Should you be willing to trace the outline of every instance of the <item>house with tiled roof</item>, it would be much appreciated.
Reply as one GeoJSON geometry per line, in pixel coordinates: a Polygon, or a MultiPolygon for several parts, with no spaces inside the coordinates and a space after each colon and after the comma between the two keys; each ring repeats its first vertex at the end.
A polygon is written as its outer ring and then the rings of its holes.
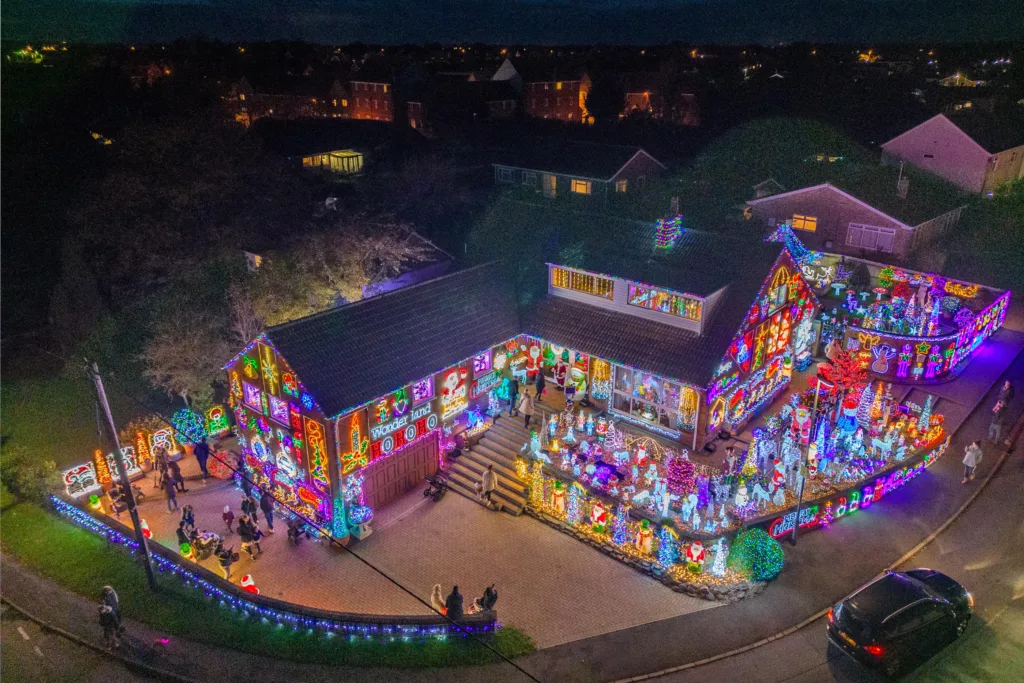
{"type": "Polygon", "coordinates": [[[1018,114],[994,111],[980,111],[972,109],[948,115],[939,114],[882,144],[883,158],[890,161],[905,162],[942,178],[969,192],[976,193],[991,193],[998,186],[1024,177],[1024,118],[1018,114]]]}
{"type": "Polygon", "coordinates": [[[526,139],[514,147],[495,152],[493,164],[496,184],[521,188],[548,198],[563,196],[593,197],[605,199],[614,194],[626,194],[640,192],[648,180],[661,175],[667,168],[641,147],[551,138],[526,139]]]}
{"type": "MultiPolygon", "coordinates": [[[[513,291],[499,262],[482,265],[270,328],[226,365],[240,445],[245,452],[247,468],[259,485],[274,488],[279,499],[294,501],[338,536],[366,534],[364,509],[382,506],[418,485],[439,467],[441,436],[473,429],[513,378],[525,389],[543,375],[551,388],[585,400],[590,409],[646,434],[698,450],[724,429],[739,429],[788,386],[795,352],[804,352],[817,302],[783,244],[738,240],[682,229],[679,219],[654,224],[621,220],[604,232],[610,237],[592,255],[576,254],[570,263],[548,262],[539,299],[513,291]],[[355,475],[361,483],[361,501],[355,507],[351,495],[355,475]]],[[[545,220],[574,220],[555,209],[545,220]]]]}

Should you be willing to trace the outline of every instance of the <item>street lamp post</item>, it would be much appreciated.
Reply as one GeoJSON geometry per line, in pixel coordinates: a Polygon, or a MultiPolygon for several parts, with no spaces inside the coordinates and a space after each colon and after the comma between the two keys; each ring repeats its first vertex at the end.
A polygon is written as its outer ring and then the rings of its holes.
{"type": "Polygon", "coordinates": [[[800,515],[805,483],[807,478],[807,460],[810,448],[810,445],[813,441],[817,425],[817,411],[820,392],[823,386],[827,387],[829,391],[835,386],[819,378],[816,378],[816,382],[813,408],[812,413],[812,421],[811,430],[807,447],[803,452],[800,465],[800,486],[795,513],[794,527],[792,532],[791,539],[792,544],[796,546],[798,530],[800,525],[800,515]]]}
{"type": "Polygon", "coordinates": [[[99,371],[97,363],[87,364],[87,370],[95,385],[99,401],[103,408],[113,447],[113,455],[124,498],[130,515],[138,545],[141,551],[148,584],[151,590],[157,590],[155,578],[150,560],[150,555],[146,538],[142,531],[134,494],[131,487],[116,428],[99,371]]]}

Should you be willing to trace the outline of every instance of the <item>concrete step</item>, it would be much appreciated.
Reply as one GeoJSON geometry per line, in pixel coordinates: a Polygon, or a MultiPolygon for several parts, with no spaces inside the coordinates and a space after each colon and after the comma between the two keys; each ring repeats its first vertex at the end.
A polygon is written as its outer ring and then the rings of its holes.
{"type": "Polygon", "coordinates": [[[467,476],[475,482],[479,482],[488,465],[493,464],[501,485],[505,485],[520,492],[524,491],[526,487],[518,478],[514,469],[506,467],[499,463],[482,457],[470,458],[465,454],[450,465],[451,471],[462,471],[468,473],[467,476]]]}
{"type": "MultiPolygon", "coordinates": [[[[476,495],[475,482],[467,481],[457,473],[453,471],[449,481],[449,489],[480,505],[485,506],[482,500],[476,495]]],[[[503,510],[514,516],[519,516],[522,512],[525,505],[525,498],[513,496],[500,487],[495,492],[494,498],[501,504],[503,510]]]]}
{"type": "Polygon", "coordinates": [[[482,442],[475,447],[473,452],[477,452],[497,465],[501,465],[515,471],[515,464],[516,454],[502,447],[501,445],[494,442],[482,442]]]}
{"type": "Polygon", "coordinates": [[[482,441],[488,441],[502,447],[511,452],[516,453],[521,451],[524,444],[529,444],[530,440],[530,436],[526,434],[521,434],[492,426],[482,441]]]}

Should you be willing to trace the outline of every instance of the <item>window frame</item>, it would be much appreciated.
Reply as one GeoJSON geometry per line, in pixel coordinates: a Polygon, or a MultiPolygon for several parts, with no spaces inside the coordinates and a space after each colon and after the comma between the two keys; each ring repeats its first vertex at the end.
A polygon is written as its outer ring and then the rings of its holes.
{"type": "Polygon", "coordinates": [[[795,230],[801,230],[807,232],[816,233],[818,219],[816,216],[812,216],[800,214],[793,214],[791,221],[791,227],[795,230]],[[809,225],[812,227],[807,227],[809,225]]]}
{"type": "Polygon", "coordinates": [[[584,271],[575,270],[558,266],[551,266],[550,270],[549,281],[552,287],[597,297],[608,300],[614,300],[614,279],[605,277],[584,271]]]}
{"type": "Polygon", "coordinates": [[[855,247],[871,251],[875,251],[885,253],[893,253],[895,245],[896,229],[851,222],[847,227],[847,232],[846,245],[855,247]],[[880,237],[887,236],[889,241],[888,248],[879,247],[880,237]],[[865,243],[864,237],[869,234],[873,237],[872,243],[869,247],[865,243]],[[857,242],[853,241],[856,234],[857,236],[857,242]]]}
{"type": "Polygon", "coordinates": [[[514,182],[514,170],[510,168],[504,167],[498,167],[498,181],[505,183],[510,183],[514,182]]]}
{"type": "Polygon", "coordinates": [[[586,195],[592,195],[592,181],[578,178],[571,178],[570,190],[573,194],[586,195]],[[585,188],[585,191],[580,191],[579,187],[585,188]]]}
{"type": "Polygon", "coordinates": [[[618,179],[615,184],[615,193],[626,193],[628,190],[628,179],[618,179]]]}
{"type": "Polygon", "coordinates": [[[700,322],[703,310],[703,300],[661,288],[629,281],[626,301],[626,305],[662,313],[693,322],[700,322]],[[667,301],[667,307],[655,306],[655,301],[667,301]],[[643,303],[638,303],[639,298],[643,298],[643,303]],[[692,315],[687,313],[695,311],[692,315]]]}

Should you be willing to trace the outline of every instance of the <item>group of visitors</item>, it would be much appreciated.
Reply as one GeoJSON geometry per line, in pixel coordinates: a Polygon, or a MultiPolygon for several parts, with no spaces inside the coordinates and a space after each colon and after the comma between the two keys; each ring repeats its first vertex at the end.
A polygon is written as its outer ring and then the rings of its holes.
{"type": "Polygon", "coordinates": [[[464,611],[464,599],[457,586],[453,586],[451,593],[444,597],[441,585],[436,583],[432,590],[430,598],[431,607],[437,612],[447,617],[454,622],[460,621],[464,613],[473,614],[480,612],[493,610],[498,598],[494,583],[487,587],[481,597],[473,601],[468,610],[464,611]]]}
{"type": "MultiPolygon", "coordinates": [[[[1015,390],[1010,380],[1006,380],[1000,389],[996,402],[991,411],[992,416],[988,432],[988,440],[996,444],[1010,445],[1009,439],[1002,440],[1003,432],[1006,422],[1009,406],[1015,395],[1015,390]]],[[[966,484],[975,479],[976,470],[983,457],[982,444],[980,440],[975,440],[965,448],[965,455],[963,459],[964,473],[962,484],[966,484]]]]}

